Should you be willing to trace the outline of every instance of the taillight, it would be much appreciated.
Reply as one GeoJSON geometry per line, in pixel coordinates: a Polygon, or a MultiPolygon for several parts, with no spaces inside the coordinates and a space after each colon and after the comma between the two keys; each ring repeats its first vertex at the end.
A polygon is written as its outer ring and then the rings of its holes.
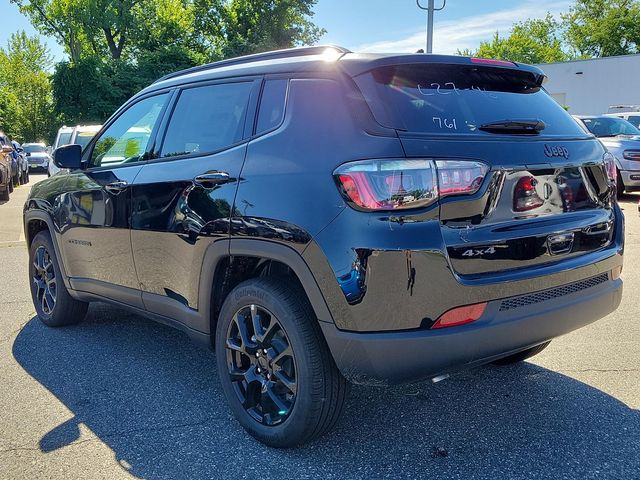
{"type": "Polygon", "coordinates": [[[473,161],[417,159],[386,159],[349,162],[335,170],[334,175],[344,195],[354,206],[368,210],[392,210],[424,207],[436,202],[439,196],[472,194],[478,191],[489,168],[484,164],[473,161]]]}
{"type": "Polygon", "coordinates": [[[537,193],[536,189],[537,181],[533,176],[525,176],[520,178],[516,184],[514,191],[513,206],[514,211],[519,212],[529,211],[542,206],[544,202],[537,193]]]}
{"type": "Polygon", "coordinates": [[[640,161],[640,150],[625,150],[623,153],[623,157],[628,160],[640,161]]]}
{"type": "Polygon", "coordinates": [[[480,162],[448,160],[438,160],[436,163],[438,175],[438,185],[440,197],[451,195],[470,194],[477,192],[481,185],[488,170],[488,166],[480,162]]]}
{"type": "Polygon", "coordinates": [[[606,152],[603,158],[606,172],[609,180],[616,184],[617,178],[617,174],[615,162],[615,157],[610,152],[606,152]]]}
{"type": "Polygon", "coordinates": [[[474,304],[455,308],[446,312],[438,318],[438,320],[432,325],[431,329],[436,329],[457,326],[473,322],[479,319],[486,309],[487,303],[474,304]]]}

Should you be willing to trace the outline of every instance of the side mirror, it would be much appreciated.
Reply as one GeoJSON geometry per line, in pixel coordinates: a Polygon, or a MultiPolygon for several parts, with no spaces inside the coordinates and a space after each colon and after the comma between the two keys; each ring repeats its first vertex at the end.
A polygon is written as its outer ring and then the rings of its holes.
{"type": "Polygon", "coordinates": [[[2,153],[12,153],[13,149],[13,147],[8,145],[3,145],[2,148],[2,153]]]}
{"type": "Polygon", "coordinates": [[[81,169],[81,153],[82,149],[80,145],[76,144],[72,144],[59,147],[53,153],[53,163],[60,168],[64,168],[74,170],[81,169]]]}

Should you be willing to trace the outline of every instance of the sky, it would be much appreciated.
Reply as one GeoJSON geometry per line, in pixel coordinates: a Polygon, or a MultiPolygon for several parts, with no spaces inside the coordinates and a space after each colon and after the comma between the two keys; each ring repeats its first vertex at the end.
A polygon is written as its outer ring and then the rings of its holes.
{"type": "MultiPolygon", "coordinates": [[[[319,0],[315,8],[314,22],[328,31],[319,43],[340,45],[354,51],[366,52],[414,52],[420,48],[425,48],[426,38],[426,14],[416,6],[415,0],[319,0]]],[[[455,54],[458,49],[476,48],[482,40],[490,39],[496,31],[506,35],[514,22],[544,17],[548,11],[554,14],[566,11],[572,2],[568,0],[448,0],[445,9],[435,13],[434,38],[434,53],[455,54]]],[[[3,27],[0,31],[0,45],[5,47],[10,33],[23,29],[32,34],[37,33],[26,18],[19,13],[18,8],[7,0],[0,0],[0,16],[3,20],[3,27]]],[[[66,58],[64,52],[54,39],[45,39],[56,61],[66,58]]],[[[436,7],[441,6],[443,0],[435,0],[436,7]]],[[[421,0],[424,6],[428,0],[421,0]]]]}

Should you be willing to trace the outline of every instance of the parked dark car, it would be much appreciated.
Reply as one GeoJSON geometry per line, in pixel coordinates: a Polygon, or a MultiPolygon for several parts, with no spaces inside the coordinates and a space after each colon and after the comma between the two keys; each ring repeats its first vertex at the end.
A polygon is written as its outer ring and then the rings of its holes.
{"type": "Polygon", "coordinates": [[[24,216],[33,299],[39,318],[50,327],[82,321],[90,301],[108,301],[182,330],[199,343],[215,348],[220,383],[233,414],[249,433],[269,446],[284,447],[305,443],[335,426],[347,398],[349,382],[380,385],[421,380],[491,362],[508,365],[539,353],[554,338],[602,318],[616,309],[622,295],[623,215],[615,200],[614,159],[594,137],[583,130],[541,87],[544,76],[539,68],[507,62],[450,56],[356,54],[340,48],[308,47],[222,61],[169,75],[140,92],[116,112],[83,151],[75,144],[56,149],[53,160],[71,173],[35,184],[25,205],[24,216]]]}
{"type": "Polygon", "coordinates": [[[27,184],[29,181],[29,165],[27,159],[26,152],[18,142],[12,140],[12,144],[14,148],[14,154],[17,158],[18,170],[18,179],[20,184],[27,184]]]}
{"type": "Polygon", "coordinates": [[[13,179],[11,173],[12,156],[13,148],[9,139],[3,132],[0,132],[0,201],[8,201],[10,198],[10,193],[14,190],[13,179]]]}

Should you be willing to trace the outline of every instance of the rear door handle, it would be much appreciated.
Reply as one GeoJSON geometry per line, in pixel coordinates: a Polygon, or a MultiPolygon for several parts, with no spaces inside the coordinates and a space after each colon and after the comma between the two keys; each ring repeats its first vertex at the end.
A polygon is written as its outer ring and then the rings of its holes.
{"type": "Polygon", "coordinates": [[[206,188],[210,188],[214,186],[224,184],[230,182],[230,175],[226,172],[217,171],[215,172],[210,172],[199,175],[195,177],[193,181],[195,185],[201,186],[206,188]]]}
{"type": "Polygon", "coordinates": [[[116,181],[105,185],[104,189],[105,188],[109,193],[116,195],[120,193],[125,190],[128,186],[128,182],[124,181],[116,181]]]}

